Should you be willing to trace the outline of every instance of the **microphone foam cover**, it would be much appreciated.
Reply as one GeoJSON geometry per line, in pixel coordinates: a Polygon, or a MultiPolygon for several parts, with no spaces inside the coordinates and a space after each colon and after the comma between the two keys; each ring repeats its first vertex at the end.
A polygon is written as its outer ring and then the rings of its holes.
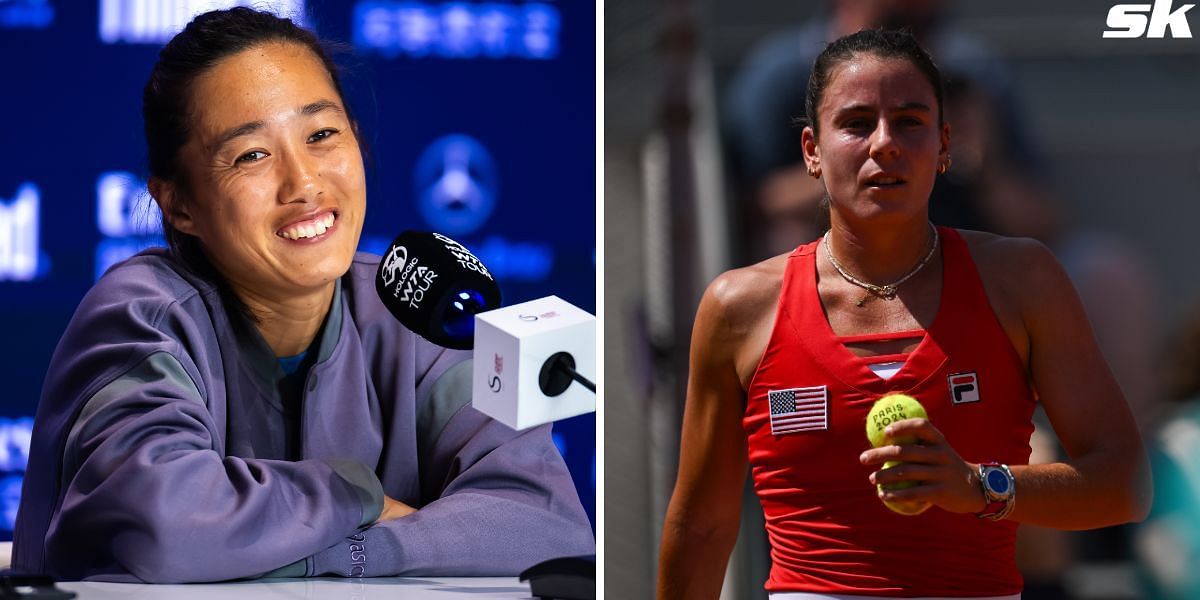
{"type": "Polygon", "coordinates": [[[433,343],[450,348],[472,349],[474,314],[499,307],[502,301],[499,287],[486,267],[466,248],[452,239],[437,233],[405,231],[394,240],[380,263],[376,278],[376,289],[383,303],[402,324],[433,343]]]}

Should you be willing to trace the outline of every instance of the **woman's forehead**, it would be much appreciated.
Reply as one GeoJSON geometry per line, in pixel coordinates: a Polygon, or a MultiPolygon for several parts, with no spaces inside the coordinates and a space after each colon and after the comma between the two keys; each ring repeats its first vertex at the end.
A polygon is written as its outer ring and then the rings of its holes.
{"type": "Polygon", "coordinates": [[[194,132],[201,137],[217,135],[226,128],[260,120],[266,124],[298,116],[303,107],[319,101],[332,101],[340,106],[342,102],[322,61],[307,48],[293,43],[268,42],[254,46],[225,58],[197,78],[191,90],[191,118],[194,132]]]}
{"type": "Polygon", "coordinates": [[[836,110],[840,107],[862,105],[889,109],[905,106],[922,105],[932,108],[936,108],[936,95],[927,77],[912,61],[902,57],[882,57],[872,54],[860,53],[838,64],[831,71],[822,101],[823,108],[836,110]]]}

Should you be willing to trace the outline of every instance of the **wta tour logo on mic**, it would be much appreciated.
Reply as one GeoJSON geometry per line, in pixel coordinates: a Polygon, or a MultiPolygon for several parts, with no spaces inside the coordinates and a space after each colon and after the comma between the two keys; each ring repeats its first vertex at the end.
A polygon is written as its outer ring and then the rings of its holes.
{"type": "Polygon", "coordinates": [[[461,268],[477,272],[485,276],[490,280],[494,279],[490,273],[479,259],[465,247],[450,238],[435,232],[431,234],[434,238],[443,242],[445,247],[457,261],[461,268]]]}
{"type": "Polygon", "coordinates": [[[407,249],[403,246],[393,246],[387,257],[384,258],[381,269],[381,278],[385,286],[392,286],[396,282],[398,274],[404,267],[407,261],[407,249]]]}
{"type": "MultiPolygon", "coordinates": [[[[398,237],[380,266],[380,279],[385,287],[390,288],[393,296],[412,309],[418,309],[439,273],[431,267],[420,264],[420,258],[414,256],[410,262],[408,247],[401,245],[398,237]]],[[[465,247],[452,239],[437,233],[432,233],[431,236],[442,243],[449,256],[455,260],[461,269],[478,273],[493,281],[493,277],[480,260],[465,247]]]]}
{"type": "Polygon", "coordinates": [[[433,281],[438,275],[436,271],[426,266],[419,264],[419,259],[415,257],[412,261],[408,261],[408,252],[406,246],[394,246],[381,266],[381,281],[392,290],[392,296],[398,299],[412,309],[418,309],[433,281]],[[397,280],[402,283],[396,285],[397,280]]]}
{"type": "Polygon", "coordinates": [[[395,239],[380,262],[376,279],[376,290],[385,305],[398,320],[412,331],[432,342],[449,348],[469,349],[473,346],[474,314],[500,306],[500,291],[490,272],[474,254],[453,239],[437,233],[406,231],[395,239]]]}

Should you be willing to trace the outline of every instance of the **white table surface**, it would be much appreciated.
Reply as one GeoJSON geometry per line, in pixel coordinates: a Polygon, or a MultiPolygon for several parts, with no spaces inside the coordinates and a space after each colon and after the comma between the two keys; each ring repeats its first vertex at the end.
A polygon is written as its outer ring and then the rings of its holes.
{"type": "MultiPolygon", "coordinates": [[[[410,578],[335,578],[276,579],[204,584],[179,584],[175,585],[90,582],[59,582],[56,587],[78,593],[78,600],[135,600],[146,599],[197,600],[305,599],[322,600],[365,600],[388,599],[421,600],[508,599],[532,599],[528,584],[521,582],[515,577],[410,578]]],[[[0,542],[0,569],[10,565],[12,542],[0,542]]]]}
{"type": "Polygon", "coordinates": [[[78,593],[77,600],[139,600],[146,599],[197,600],[305,599],[322,600],[373,600],[392,599],[415,600],[510,599],[531,599],[529,587],[514,577],[483,577],[479,578],[373,578],[353,579],[331,578],[278,579],[208,584],[139,584],[92,582],[60,582],[57,587],[78,593]]]}

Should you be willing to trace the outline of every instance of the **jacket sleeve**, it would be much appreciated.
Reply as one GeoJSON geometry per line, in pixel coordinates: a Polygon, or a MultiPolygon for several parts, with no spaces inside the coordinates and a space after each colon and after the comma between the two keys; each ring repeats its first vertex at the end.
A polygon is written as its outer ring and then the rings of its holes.
{"type": "Polygon", "coordinates": [[[471,362],[456,363],[441,375],[418,407],[418,436],[424,504],[414,513],[400,519],[375,524],[308,559],[306,575],[379,576],[406,575],[439,576],[514,575],[534,564],[553,558],[595,553],[593,534],[568,471],[550,436],[550,424],[516,432],[470,407],[471,362]]]}
{"type": "Polygon", "coordinates": [[[129,575],[146,582],[190,582],[224,580],[258,575],[302,558],[329,545],[378,518],[383,496],[381,484],[370,468],[357,462],[336,460],[287,462],[223,456],[218,427],[189,371],[174,353],[157,351],[90,395],[67,435],[63,456],[63,500],[46,535],[48,571],[67,578],[128,579],[129,575]]]}

